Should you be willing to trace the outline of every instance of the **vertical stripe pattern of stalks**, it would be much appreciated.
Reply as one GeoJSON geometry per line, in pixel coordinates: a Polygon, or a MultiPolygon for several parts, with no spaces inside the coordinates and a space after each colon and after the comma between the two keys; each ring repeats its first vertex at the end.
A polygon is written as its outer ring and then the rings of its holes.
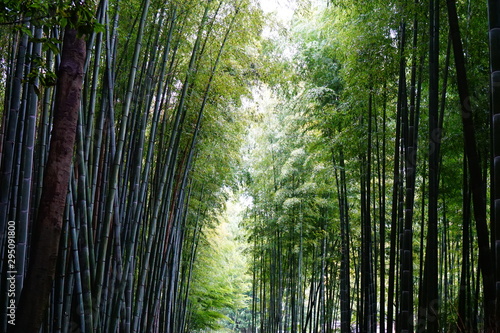
{"type": "MultiPolygon", "coordinates": [[[[172,1],[134,0],[125,6],[121,1],[101,0],[91,9],[99,26],[85,36],[87,53],[84,64],[84,77],[69,184],[67,190],[58,252],[55,276],[42,332],[181,332],[189,330],[190,285],[199,240],[226,198],[221,189],[234,181],[235,158],[243,131],[241,123],[235,122],[241,95],[249,92],[251,56],[247,47],[257,36],[260,24],[259,11],[248,1],[206,0],[172,1]],[[250,34],[246,38],[234,37],[244,29],[250,34]]],[[[10,66],[4,83],[6,88],[0,145],[0,228],[3,236],[7,229],[7,221],[16,221],[17,265],[16,289],[20,292],[30,259],[31,234],[41,191],[53,123],[54,87],[37,76],[29,80],[30,67],[40,66],[39,59],[44,63],[45,71],[54,71],[60,63],[59,44],[45,48],[45,38],[59,39],[61,26],[46,28],[28,18],[23,20],[24,28],[12,33],[10,66]]],[[[4,277],[10,269],[5,261],[6,237],[1,237],[0,266],[4,277]]],[[[0,303],[8,304],[7,280],[2,278],[0,303]]],[[[8,315],[2,310],[0,332],[7,332],[8,315]]]]}
{"type": "Polygon", "coordinates": [[[470,99],[469,87],[464,52],[459,25],[456,3],[451,0],[447,0],[448,20],[450,27],[450,33],[455,61],[455,65],[457,81],[457,88],[460,100],[461,112],[461,116],[468,170],[472,200],[473,211],[476,224],[479,257],[478,264],[481,272],[483,285],[484,311],[484,332],[494,332],[497,324],[495,321],[495,274],[494,263],[492,255],[495,251],[491,249],[490,242],[490,237],[487,224],[486,204],[483,192],[485,185],[482,177],[480,156],[478,151],[476,130],[474,124],[472,105],[470,99]]]}

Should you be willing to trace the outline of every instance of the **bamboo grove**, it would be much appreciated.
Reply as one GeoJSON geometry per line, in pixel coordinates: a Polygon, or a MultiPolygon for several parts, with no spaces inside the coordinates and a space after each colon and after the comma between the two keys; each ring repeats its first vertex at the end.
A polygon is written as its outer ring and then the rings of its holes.
{"type": "Polygon", "coordinates": [[[204,305],[189,289],[200,278],[192,275],[198,246],[206,246],[206,231],[215,225],[215,217],[225,201],[224,187],[233,186],[245,116],[240,114],[240,96],[246,94],[255,77],[251,65],[261,23],[261,10],[247,1],[81,1],[2,1],[1,52],[2,107],[0,216],[1,242],[1,331],[41,332],[188,332],[216,326],[221,315],[204,305]],[[8,229],[15,233],[15,259],[8,256],[8,229]],[[10,324],[8,305],[14,301],[18,305],[15,326],[10,324]],[[54,215],[56,197],[60,197],[61,222],[54,215]],[[15,272],[15,284],[8,281],[15,272]],[[63,154],[68,162],[64,167],[63,154]]]}
{"type": "Polygon", "coordinates": [[[245,221],[253,263],[252,332],[497,332],[500,320],[498,246],[498,119],[499,1],[415,1],[329,2],[327,6],[306,5],[299,7],[288,35],[276,38],[270,54],[288,75],[272,86],[275,102],[258,104],[264,125],[248,146],[247,193],[254,199],[245,221]]]}
{"type": "Polygon", "coordinates": [[[247,0],[88,0],[84,1],[6,0],[0,2],[0,95],[2,99],[0,133],[0,332],[449,332],[497,332],[500,328],[500,93],[500,1],[440,0],[298,1],[290,24],[276,22],[261,9],[265,3],[247,0]],[[230,192],[250,202],[241,221],[242,238],[220,234],[219,227],[227,217],[230,192]],[[247,272],[237,244],[246,241],[247,272]]]}

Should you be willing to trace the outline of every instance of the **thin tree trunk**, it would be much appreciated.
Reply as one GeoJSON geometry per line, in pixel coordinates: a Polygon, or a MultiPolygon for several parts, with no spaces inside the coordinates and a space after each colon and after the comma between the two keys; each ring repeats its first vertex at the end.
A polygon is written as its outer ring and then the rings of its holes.
{"type": "MultiPolygon", "coordinates": [[[[392,200],[391,217],[390,247],[389,260],[387,311],[387,332],[392,333],[394,328],[394,311],[399,314],[398,301],[397,302],[398,294],[396,280],[396,249],[398,249],[398,229],[401,207],[400,199],[403,195],[402,188],[403,179],[401,171],[401,152],[402,122],[401,124],[403,99],[402,94],[403,90],[402,88],[404,80],[402,64],[400,61],[400,70],[397,108],[395,142],[393,158],[394,159],[393,174],[392,200]]],[[[401,25],[400,55],[401,59],[403,54],[404,36],[404,27],[401,25]]],[[[398,329],[399,315],[396,320],[396,332],[398,329]]]]}
{"type": "MultiPolygon", "coordinates": [[[[491,89],[492,151],[491,193],[491,231],[493,240],[492,245],[493,254],[495,258],[495,270],[497,287],[500,283],[500,60],[500,21],[500,0],[489,0],[488,5],[490,60],[491,89]]],[[[496,322],[500,322],[500,288],[496,287],[496,308],[495,312],[496,322]]]]}
{"type": "Polygon", "coordinates": [[[439,95],[438,87],[439,79],[439,0],[432,0],[429,4],[430,37],[429,48],[429,139],[429,167],[428,222],[425,264],[423,289],[420,293],[420,301],[423,318],[420,318],[419,325],[423,325],[428,332],[437,332],[439,327],[438,318],[439,309],[438,280],[438,228],[437,224],[438,220],[438,169],[440,137],[440,128],[438,127],[439,95]]]}
{"type": "Polygon", "coordinates": [[[469,233],[471,212],[470,209],[470,195],[467,171],[467,163],[466,158],[464,155],[463,178],[463,199],[462,206],[463,204],[462,233],[462,263],[460,281],[457,324],[456,324],[458,332],[470,332],[471,326],[470,328],[469,314],[471,310],[468,306],[469,304],[468,300],[471,296],[469,292],[470,286],[469,288],[468,273],[470,268],[469,262],[470,258],[469,251],[470,236],[469,233]]]}
{"type": "MultiPolygon", "coordinates": [[[[337,169],[335,169],[335,175],[340,216],[341,240],[341,255],[340,278],[340,300],[341,322],[341,332],[346,333],[351,333],[350,288],[350,262],[349,257],[350,243],[348,209],[348,204],[346,190],[346,181],[344,157],[342,149],[340,147],[339,158],[340,180],[337,169]]],[[[335,165],[335,160],[333,162],[335,165]]]]}
{"type": "Polygon", "coordinates": [[[362,332],[375,332],[376,325],[374,307],[373,277],[372,258],[371,213],[370,209],[371,189],[371,162],[372,148],[371,144],[372,132],[372,104],[373,95],[370,90],[368,105],[368,144],[366,158],[362,156],[361,191],[361,205],[362,227],[361,236],[362,234],[361,271],[362,304],[363,310],[362,323],[362,332]]]}

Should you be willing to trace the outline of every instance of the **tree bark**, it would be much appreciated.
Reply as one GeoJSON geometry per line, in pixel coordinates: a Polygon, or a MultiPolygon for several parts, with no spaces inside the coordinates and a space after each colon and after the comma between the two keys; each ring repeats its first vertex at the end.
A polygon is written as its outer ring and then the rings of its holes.
{"type": "Polygon", "coordinates": [[[43,320],[44,315],[49,303],[49,296],[55,272],[67,192],[74,146],[83,79],[83,69],[86,53],[85,41],[82,37],[77,35],[77,30],[70,28],[66,28],[61,55],[61,63],[59,69],[55,104],[54,109],[54,120],[47,164],[43,182],[43,188],[36,223],[33,227],[33,234],[30,261],[17,312],[16,333],[38,332],[43,320]]]}

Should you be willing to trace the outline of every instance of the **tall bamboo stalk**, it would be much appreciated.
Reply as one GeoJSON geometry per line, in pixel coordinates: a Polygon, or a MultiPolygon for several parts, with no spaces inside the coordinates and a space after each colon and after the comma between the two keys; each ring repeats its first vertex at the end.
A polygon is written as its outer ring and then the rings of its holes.
{"type": "MultiPolygon", "coordinates": [[[[490,61],[491,117],[492,141],[492,164],[493,168],[491,172],[491,191],[492,215],[491,230],[493,242],[492,246],[495,258],[495,272],[497,284],[498,285],[500,281],[500,183],[500,87],[500,63],[498,60],[500,56],[500,1],[494,0],[488,0],[488,7],[489,37],[490,61]]],[[[500,289],[496,287],[496,307],[495,314],[497,323],[500,319],[500,289]]]]}
{"type": "Polygon", "coordinates": [[[484,187],[484,183],[481,174],[480,160],[477,149],[476,136],[472,114],[465,62],[455,2],[447,0],[447,4],[449,24],[454,54],[459,96],[461,105],[461,114],[466,153],[470,178],[474,216],[476,221],[476,226],[479,249],[479,267],[482,273],[485,319],[485,331],[494,331],[496,326],[495,319],[495,274],[492,263],[489,235],[486,219],[486,203],[482,192],[484,187]]]}

